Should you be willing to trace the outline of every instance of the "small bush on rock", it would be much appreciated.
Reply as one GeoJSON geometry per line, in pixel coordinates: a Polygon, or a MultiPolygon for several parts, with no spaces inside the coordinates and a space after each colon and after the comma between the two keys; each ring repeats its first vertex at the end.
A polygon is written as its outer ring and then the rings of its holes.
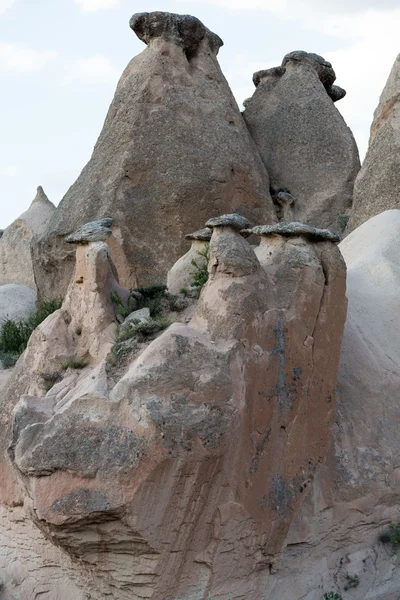
{"type": "Polygon", "coordinates": [[[118,313],[125,319],[135,308],[134,298],[133,298],[132,294],[128,297],[125,305],[119,295],[114,291],[111,294],[110,298],[112,302],[115,306],[118,313]]]}
{"type": "Polygon", "coordinates": [[[61,365],[62,369],[66,370],[66,369],[70,368],[75,369],[81,369],[85,368],[88,364],[88,360],[86,358],[82,357],[76,357],[78,358],[74,358],[70,359],[61,365]]]}
{"type": "Polygon", "coordinates": [[[191,264],[194,266],[195,270],[193,275],[194,279],[192,285],[201,289],[205,284],[208,280],[208,273],[209,251],[210,244],[206,242],[204,250],[198,250],[197,253],[205,259],[204,264],[200,264],[194,259],[192,259],[191,264]]]}
{"type": "Polygon", "coordinates": [[[341,595],[335,592],[328,592],[324,594],[322,600],[343,600],[341,595]]]}
{"type": "Polygon", "coordinates": [[[136,320],[132,321],[128,330],[126,331],[120,336],[119,341],[123,341],[131,338],[135,338],[139,341],[145,341],[149,337],[165,329],[170,325],[170,321],[166,319],[162,318],[155,318],[144,322],[140,322],[136,320]]]}
{"type": "Polygon", "coordinates": [[[395,546],[400,546],[400,520],[396,523],[391,523],[386,531],[380,534],[379,539],[382,543],[389,543],[395,546]]]}

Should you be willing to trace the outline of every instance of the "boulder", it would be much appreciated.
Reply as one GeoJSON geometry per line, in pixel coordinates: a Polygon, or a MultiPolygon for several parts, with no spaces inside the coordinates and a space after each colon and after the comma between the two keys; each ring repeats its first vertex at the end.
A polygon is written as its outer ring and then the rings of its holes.
{"type": "Polygon", "coordinates": [[[42,239],[36,255],[36,277],[42,296],[63,295],[73,271],[74,255],[64,242],[64,237],[85,222],[112,215],[114,219],[113,235],[108,241],[122,284],[128,288],[164,282],[169,269],[185,250],[184,233],[198,229],[207,218],[226,212],[239,211],[255,223],[273,221],[275,214],[269,190],[268,176],[251,139],[230,89],[219,67],[216,56],[223,41],[192,16],[156,12],[135,14],[130,23],[135,33],[148,47],[131,61],[122,76],[91,159],[61,202],[42,239]]]}
{"type": "Polygon", "coordinates": [[[34,269],[31,254],[31,245],[36,243],[36,240],[42,235],[55,211],[55,207],[49,200],[44,192],[42,187],[38,187],[36,196],[32,202],[28,210],[24,213],[6,229],[0,237],[0,285],[11,284],[17,284],[27,286],[36,290],[36,286],[34,276],[34,269]]]}
{"type": "Polygon", "coordinates": [[[316,227],[338,227],[337,218],[349,210],[352,204],[354,180],[360,168],[357,146],[351,132],[333,103],[346,93],[333,84],[336,77],[331,65],[318,55],[297,51],[284,56],[282,66],[256,73],[253,78],[256,88],[253,97],[246,102],[244,117],[271,179],[273,196],[279,211],[283,212],[282,218],[286,219],[288,197],[279,194],[290,194],[290,220],[298,220],[316,227]]]}
{"type": "Polygon", "coordinates": [[[384,211],[400,208],[400,58],[400,53],[394,64],[385,87],[380,98],[379,104],[375,111],[371,131],[368,150],[360,172],[355,183],[353,207],[346,232],[350,232],[370,218],[384,211]]]}
{"type": "Polygon", "coordinates": [[[32,288],[26,286],[14,284],[0,285],[0,330],[5,319],[17,320],[22,320],[28,317],[36,308],[36,295],[32,288]]]}

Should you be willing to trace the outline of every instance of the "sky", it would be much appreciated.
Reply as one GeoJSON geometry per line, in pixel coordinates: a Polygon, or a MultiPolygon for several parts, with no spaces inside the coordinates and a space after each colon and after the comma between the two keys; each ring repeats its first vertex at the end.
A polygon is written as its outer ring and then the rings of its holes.
{"type": "Polygon", "coordinates": [[[400,0],[74,0],[0,0],[0,200],[0,230],[7,226],[30,206],[38,185],[42,185],[50,200],[57,205],[87,162],[100,132],[120,75],[130,59],[146,48],[129,28],[129,18],[136,12],[159,10],[196,15],[225,41],[219,55],[219,61],[240,106],[253,92],[252,75],[255,71],[279,65],[284,55],[294,49],[319,53],[332,63],[337,75],[337,84],[347,90],[347,97],[336,104],[355,135],[362,158],[366,153],[373,113],[396,56],[400,51],[400,0]]]}

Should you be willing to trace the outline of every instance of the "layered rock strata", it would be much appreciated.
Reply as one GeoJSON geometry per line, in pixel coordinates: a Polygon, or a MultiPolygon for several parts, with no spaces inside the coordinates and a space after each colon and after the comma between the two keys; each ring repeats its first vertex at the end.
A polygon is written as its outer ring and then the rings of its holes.
{"type": "Polygon", "coordinates": [[[64,237],[85,222],[112,214],[114,218],[113,236],[108,242],[123,285],[130,287],[164,282],[168,270],[185,251],[184,234],[195,229],[211,215],[239,211],[255,222],[274,221],[275,215],[269,191],[269,178],[248,132],[234,98],[217,62],[217,54],[223,41],[194,17],[155,12],[133,15],[130,26],[148,47],[131,61],[121,78],[91,159],[61,202],[42,240],[36,256],[39,287],[42,295],[64,294],[72,274],[74,255],[64,243],[64,237]]]}
{"type": "Polygon", "coordinates": [[[56,209],[44,192],[42,187],[38,187],[37,193],[28,210],[25,212],[5,230],[0,238],[0,285],[10,284],[14,284],[26,286],[36,290],[36,285],[34,275],[34,267],[31,256],[31,245],[36,243],[37,239],[43,234],[53,215],[56,209]]]}
{"type": "MultiPolygon", "coordinates": [[[[319,475],[331,447],[335,413],[335,390],[341,338],[346,313],[345,268],[336,245],[322,237],[312,240],[293,229],[293,236],[275,234],[285,245],[274,266],[274,278],[262,264],[239,231],[250,223],[238,215],[226,215],[206,222],[213,230],[210,246],[209,277],[190,323],[175,323],[137,355],[115,387],[108,384],[106,363],[98,351],[85,371],[67,375],[44,396],[17,376],[9,387],[7,412],[20,394],[24,394],[14,410],[13,440],[8,452],[32,518],[46,537],[63,549],[75,564],[74,578],[85,582],[85,572],[92,576],[83,584],[94,599],[108,594],[115,598],[198,598],[210,594],[258,597],[258,590],[279,568],[287,535],[315,478],[319,475]],[[291,286],[285,287],[289,271],[291,286]]],[[[89,250],[105,265],[107,259],[102,241],[78,247],[77,271],[58,319],[82,297],[79,266],[89,250]]],[[[33,335],[21,364],[28,373],[32,371],[32,357],[46,329],[48,346],[55,347],[50,317],[33,335]]],[[[106,303],[105,286],[98,286],[99,269],[85,272],[98,274],[96,286],[89,274],[87,287],[94,302],[106,303]]]]}
{"type": "Polygon", "coordinates": [[[340,215],[348,212],[352,204],[354,182],[360,167],[358,152],[354,137],[333,103],[344,96],[345,91],[334,84],[336,77],[331,64],[318,55],[297,51],[288,54],[283,58],[282,66],[255,73],[253,79],[256,89],[252,98],[247,101],[244,116],[246,122],[275,188],[295,197],[294,217],[302,222],[319,227],[337,227],[337,220],[340,215]]]}
{"type": "Polygon", "coordinates": [[[400,207],[400,181],[399,177],[400,163],[400,53],[394,64],[385,87],[380,98],[379,104],[375,111],[371,130],[368,150],[361,170],[356,180],[354,194],[354,204],[347,230],[348,233],[370,218],[390,209],[396,209],[400,207]]]}

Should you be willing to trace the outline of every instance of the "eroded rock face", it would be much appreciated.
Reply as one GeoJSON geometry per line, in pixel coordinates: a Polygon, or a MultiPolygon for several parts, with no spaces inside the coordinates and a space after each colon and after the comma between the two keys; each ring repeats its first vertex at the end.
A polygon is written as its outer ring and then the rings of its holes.
{"type": "Polygon", "coordinates": [[[0,285],[0,331],[4,321],[8,319],[17,320],[22,320],[27,318],[36,309],[36,292],[31,288],[26,286],[14,284],[0,285]]]}
{"type": "Polygon", "coordinates": [[[250,218],[253,223],[273,221],[275,216],[269,190],[269,179],[248,132],[233,96],[215,58],[223,41],[194,17],[157,12],[136,14],[131,20],[131,28],[148,45],[143,53],[133,59],[123,74],[91,159],[76,182],[66,194],[42,239],[37,255],[37,278],[42,295],[53,295],[55,290],[62,296],[72,274],[74,256],[64,244],[64,236],[88,221],[114,215],[113,236],[108,242],[123,285],[130,287],[164,282],[168,270],[184,252],[184,234],[194,230],[209,217],[237,210],[250,218]]]}
{"type": "MultiPolygon", "coordinates": [[[[210,247],[209,278],[200,298],[193,318],[188,324],[174,323],[135,359],[115,387],[109,387],[105,360],[56,384],[46,396],[27,390],[14,410],[13,441],[9,452],[16,474],[35,510],[30,514],[46,536],[61,546],[76,563],[76,575],[84,581],[87,568],[95,579],[85,587],[96,598],[107,592],[115,598],[200,598],[207,594],[241,596],[247,589],[248,597],[256,600],[260,584],[265,587],[274,571],[278,571],[288,532],[301,507],[305,494],[324,464],[330,448],[335,417],[335,389],[341,337],[346,312],[345,268],[338,249],[331,241],[313,242],[302,236],[280,236],[284,247],[273,265],[274,276],[260,261],[231,218],[215,219],[210,247]],[[292,287],[281,291],[290,270],[292,287]]],[[[96,257],[102,256],[103,242],[78,247],[78,253],[93,247],[96,257]]],[[[80,257],[66,302],[78,284],[80,257]]],[[[26,366],[33,351],[32,340],[23,359],[26,366]]]]}
{"type": "MultiPolygon", "coordinates": [[[[345,92],[333,84],[336,77],[331,65],[320,56],[298,51],[284,56],[282,66],[256,73],[253,79],[257,89],[252,98],[247,101],[244,116],[250,132],[259,150],[276,192],[290,193],[296,200],[291,210],[294,217],[304,223],[319,227],[335,227],[338,216],[349,211],[352,203],[354,181],[360,168],[357,146],[351,132],[333,103],[343,97],[345,92]]],[[[276,201],[279,206],[284,199],[278,197],[276,201]]]]}
{"type": "Polygon", "coordinates": [[[395,62],[374,114],[368,150],[361,170],[356,180],[354,194],[354,204],[347,230],[349,233],[370,218],[390,209],[396,209],[400,207],[400,182],[399,178],[400,162],[400,53],[395,62]]]}
{"type": "Polygon", "coordinates": [[[42,187],[38,187],[37,193],[28,210],[24,213],[5,230],[0,238],[0,285],[11,284],[23,285],[36,290],[36,286],[34,276],[34,269],[31,254],[31,245],[36,243],[36,241],[44,232],[50,220],[56,209],[44,192],[42,187]]]}

